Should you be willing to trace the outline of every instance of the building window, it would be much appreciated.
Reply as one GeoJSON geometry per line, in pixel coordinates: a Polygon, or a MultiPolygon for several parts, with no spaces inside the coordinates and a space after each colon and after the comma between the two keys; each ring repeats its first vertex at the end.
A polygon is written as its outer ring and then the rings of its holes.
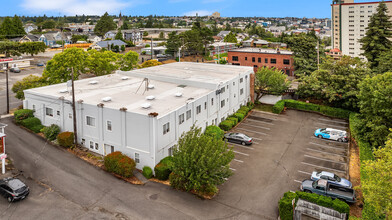
{"type": "Polygon", "coordinates": [[[179,124],[181,125],[185,120],[184,114],[180,114],[182,115],[179,115],[179,124]]]}
{"type": "Polygon", "coordinates": [[[85,146],[85,140],[86,139],[82,138],[81,145],[84,146],[85,146]]]}
{"type": "Polygon", "coordinates": [[[276,64],[276,59],[271,59],[271,64],[276,64]]]}
{"type": "Polygon", "coordinates": [[[258,63],[261,63],[261,58],[258,58],[258,63]]]}
{"type": "Polygon", "coordinates": [[[72,119],[72,113],[69,113],[69,119],[72,119]]]}
{"type": "Polygon", "coordinates": [[[222,109],[225,105],[225,100],[222,100],[221,103],[221,107],[222,109]]]}
{"type": "Polygon", "coordinates": [[[235,82],[233,82],[233,86],[235,86],[235,82]]]}
{"type": "Polygon", "coordinates": [[[196,114],[200,114],[201,112],[201,105],[200,105],[196,107],[196,114]]]}
{"type": "Polygon", "coordinates": [[[86,121],[87,125],[91,126],[95,126],[95,118],[88,116],[86,116],[86,121]]]}
{"type": "Polygon", "coordinates": [[[204,108],[206,111],[207,107],[207,102],[205,102],[204,104],[204,108]]]}
{"type": "Polygon", "coordinates": [[[60,111],[57,111],[57,116],[60,116],[60,111]]]}
{"type": "Polygon", "coordinates": [[[170,126],[169,122],[163,125],[163,133],[164,135],[170,131],[170,126]]]}
{"type": "Polygon", "coordinates": [[[290,76],[290,70],[286,70],[286,75],[290,76]]]}
{"type": "Polygon", "coordinates": [[[95,143],[95,150],[98,150],[99,148],[99,147],[98,143],[95,143]]]}
{"type": "Polygon", "coordinates": [[[252,62],[255,62],[255,57],[252,57],[252,62]]]}
{"type": "Polygon", "coordinates": [[[35,111],[35,105],[32,105],[33,110],[35,111]]]}
{"type": "Polygon", "coordinates": [[[247,61],[247,57],[245,57],[246,62],[247,61]]]}
{"type": "Polygon", "coordinates": [[[215,105],[214,104],[214,100],[215,99],[211,98],[211,106],[215,105]]]}
{"type": "Polygon", "coordinates": [[[135,153],[135,163],[140,163],[140,157],[139,153],[135,153]]]}
{"type": "Polygon", "coordinates": [[[191,117],[191,110],[188,110],[186,113],[186,120],[189,120],[191,117]]]}
{"type": "Polygon", "coordinates": [[[53,117],[53,109],[51,108],[46,108],[46,110],[45,111],[47,116],[49,116],[53,117]]]}
{"type": "Polygon", "coordinates": [[[112,131],[112,122],[111,121],[107,121],[107,129],[108,131],[112,131]]]}
{"type": "Polygon", "coordinates": [[[94,149],[94,142],[92,141],[90,141],[90,149],[94,149]]]}
{"type": "Polygon", "coordinates": [[[243,95],[244,91],[244,89],[242,87],[240,90],[240,95],[243,95]]]}
{"type": "Polygon", "coordinates": [[[283,62],[283,64],[288,65],[290,65],[290,60],[288,59],[284,59],[283,62]]]}
{"type": "Polygon", "coordinates": [[[240,78],[240,83],[243,83],[243,78],[240,78]]]}
{"type": "Polygon", "coordinates": [[[258,68],[258,66],[256,65],[254,65],[254,68],[258,68]]]}
{"type": "Polygon", "coordinates": [[[265,58],[265,63],[268,63],[268,58],[265,58]]]}
{"type": "Polygon", "coordinates": [[[222,93],[226,92],[225,91],[225,87],[222,87],[220,91],[222,93]]]}
{"type": "Polygon", "coordinates": [[[233,56],[232,59],[232,61],[238,61],[238,56],[233,56]]]}

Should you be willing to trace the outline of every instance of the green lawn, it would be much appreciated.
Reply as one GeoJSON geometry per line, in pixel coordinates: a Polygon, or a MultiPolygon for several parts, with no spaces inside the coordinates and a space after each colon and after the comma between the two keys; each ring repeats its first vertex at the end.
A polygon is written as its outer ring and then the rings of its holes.
{"type": "Polygon", "coordinates": [[[259,104],[255,106],[255,109],[261,111],[269,112],[273,113],[272,112],[273,105],[261,104],[259,104]]]}

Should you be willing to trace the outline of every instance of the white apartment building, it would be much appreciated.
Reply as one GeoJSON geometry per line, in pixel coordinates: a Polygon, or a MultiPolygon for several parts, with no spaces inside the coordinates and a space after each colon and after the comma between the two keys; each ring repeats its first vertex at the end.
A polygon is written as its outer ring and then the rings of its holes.
{"type": "MultiPolygon", "coordinates": [[[[181,135],[195,125],[204,129],[209,125],[216,125],[251,100],[253,87],[250,86],[253,81],[253,68],[249,67],[195,63],[175,63],[125,72],[119,71],[114,74],[75,81],[76,109],[77,127],[79,143],[92,151],[102,155],[106,155],[115,151],[120,151],[134,159],[137,164],[137,168],[141,169],[145,166],[154,167],[161,159],[172,154],[172,150],[181,135]]],[[[34,89],[25,90],[24,108],[35,110],[34,114],[46,126],[53,124],[59,125],[62,131],[73,131],[72,97],[67,83],[63,83],[34,89]]]]}
{"type": "MultiPolygon", "coordinates": [[[[348,55],[354,57],[359,57],[364,58],[360,55],[363,51],[361,49],[362,46],[359,42],[359,38],[360,39],[366,35],[366,29],[370,20],[370,17],[375,13],[376,13],[379,2],[365,2],[355,3],[354,0],[336,0],[334,4],[332,4],[332,35],[331,39],[333,48],[337,48],[341,50],[343,55],[348,55]]],[[[392,16],[392,1],[385,1],[389,11],[389,15],[392,16]]]]}

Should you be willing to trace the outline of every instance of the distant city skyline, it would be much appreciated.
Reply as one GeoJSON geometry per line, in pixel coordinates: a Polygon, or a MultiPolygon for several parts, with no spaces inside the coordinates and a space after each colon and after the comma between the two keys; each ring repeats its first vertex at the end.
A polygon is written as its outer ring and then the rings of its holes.
{"type": "MultiPolygon", "coordinates": [[[[211,15],[215,11],[220,12],[222,17],[290,17],[327,18],[331,18],[331,6],[332,0],[302,0],[298,1],[288,0],[277,0],[273,1],[267,0],[146,0],[142,1],[130,0],[65,0],[59,1],[37,0],[15,0],[11,1],[5,0],[0,0],[2,6],[0,9],[0,16],[11,16],[15,15],[24,16],[41,16],[45,14],[48,16],[61,16],[65,15],[69,16],[78,15],[101,15],[107,12],[110,14],[119,14],[121,10],[123,15],[143,15],[141,16],[154,15],[179,16],[188,15],[194,16],[197,12],[199,16],[211,15]]],[[[357,0],[354,2],[368,2],[365,0],[357,0]]]]}

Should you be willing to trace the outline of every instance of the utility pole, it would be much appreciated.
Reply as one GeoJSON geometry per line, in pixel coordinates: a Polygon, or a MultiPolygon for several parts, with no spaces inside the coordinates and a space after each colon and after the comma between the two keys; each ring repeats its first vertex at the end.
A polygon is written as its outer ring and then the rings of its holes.
{"type": "Polygon", "coordinates": [[[5,63],[6,69],[5,68],[6,76],[6,92],[7,108],[7,114],[9,114],[9,107],[10,109],[9,104],[9,81],[8,77],[9,79],[8,74],[8,63],[9,62],[5,63]]]}
{"type": "Polygon", "coordinates": [[[179,57],[179,61],[177,62],[181,62],[180,58],[181,60],[181,48],[183,47],[180,47],[179,50],[179,55],[178,53],[179,57]]]}
{"type": "Polygon", "coordinates": [[[320,66],[320,61],[319,46],[319,41],[317,38],[317,62],[318,70],[320,70],[319,64],[320,66]]]}
{"type": "Polygon", "coordinates": [[[78,142],[77,133],[77,128],[76,111],[75,97],[74,88],[74,70],[72,66],[71,72],[72,76],[71,75],[72,89],[72,101],[73,115],[73,119],[74,135],[74,142],[76,146],[78,142]]]}
{"type": "Polygon", "coordinates": [[[153,58],[153,38],[151,38],[151,61],[153,58]]]}

